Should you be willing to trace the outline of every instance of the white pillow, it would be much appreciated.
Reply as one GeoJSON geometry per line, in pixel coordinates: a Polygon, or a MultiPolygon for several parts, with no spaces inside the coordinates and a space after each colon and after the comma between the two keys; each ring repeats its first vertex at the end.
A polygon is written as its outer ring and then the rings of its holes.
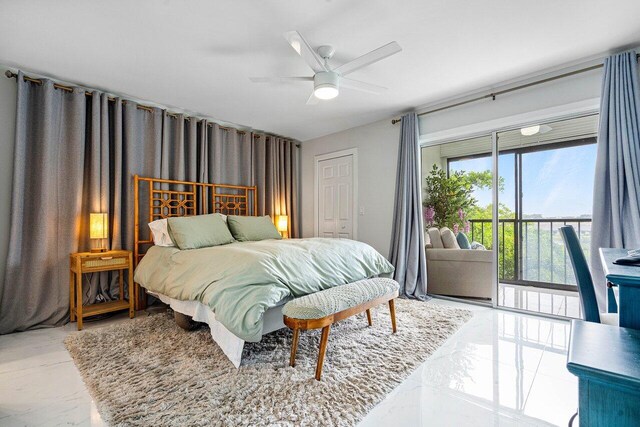
{"type": "Polygon", "coordinates": [[[455,234],[448,227],[444,227],[440,229],[441,238],[445,249],[461,249],[457,241],[455,234]]]}
{"type": "Polygon", "coordinates": [[[166,218],[162,219],[156,220],[148,224],[153,236],[153,241],[156,246],[171,247],[175,246],[173,242],[170,237],[168,230],[168,222],[166,218]]]}
{"type": "Polygon", "coordinates": [[[473,250],[486,250],[486,247],[480,243],[475,241],[474,241],[470,244],[470,248],[473,250]]]}
{"type": "Polygon", "coordinates": [[[424,234],[424,238],[425,248],[431,248],[433,247],[431,243],[430,237],[428,232],[427,230],[424,234]]]}
{"type": "Polygon", "coordinates": [[[428,229],[428,233],[432,247],[433,248],[444,248],[443,242],[441,238],[440,232],[437,228],[433,227],[428,229]]]}

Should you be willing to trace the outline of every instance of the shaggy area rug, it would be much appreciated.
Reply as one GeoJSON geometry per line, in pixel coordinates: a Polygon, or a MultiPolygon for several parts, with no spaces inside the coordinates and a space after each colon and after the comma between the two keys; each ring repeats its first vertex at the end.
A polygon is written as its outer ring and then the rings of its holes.
{"type": "Polygon", "coordinates": [[[398,298],[396,305],[398,332],[392,335],[388,306],[373,309],[373,326],[368,328],[365,316],[358,315],[332,326],[321,383],[313,379],[319,343],[319,331],[301,332],[295,368],[288,365],[292,332],[286,328],[266,335],[260,343],[246,343],[241,368],[236,370],[212,339],[206,326],[191,332],[180,330],[169,313],[161,313],[98,329],[74,333],[68,336],[65,343],[96,403],[104,421],[111,425],[134,426],[254,426],[267,425],[290,426],[354,426],[473,314],[469,311],[398,298]]]}

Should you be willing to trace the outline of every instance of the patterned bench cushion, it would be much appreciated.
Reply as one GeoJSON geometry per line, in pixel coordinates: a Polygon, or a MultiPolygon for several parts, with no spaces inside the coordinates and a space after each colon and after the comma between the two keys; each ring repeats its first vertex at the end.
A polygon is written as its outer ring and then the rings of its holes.
{"type": "Polygon", "coordinates": [[[283,308],[283,314],[289,318],[300,319],[317,319],[325,317],[375,299],[391,293],[399,289],[399,285],[396,281],[386,278],[372,278],[334,287],[295,299],[287,303],[283,308]]]}

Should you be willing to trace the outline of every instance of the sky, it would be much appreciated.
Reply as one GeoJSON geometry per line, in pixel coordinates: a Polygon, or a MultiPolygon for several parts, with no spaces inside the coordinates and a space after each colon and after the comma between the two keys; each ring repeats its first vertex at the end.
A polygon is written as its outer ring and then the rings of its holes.
{"type": "MultiPolygon", "coordinates": [[[[523,154],[523,183],[523,215],[539,214],[546,218],[559,217],[577,217],[585,214],[591,218],[596,151],[596,144],[585,145],[523,154]]],[[[499,194],[499,201],[514,211],[515,205],[515,187],[514,154],[501,154],[498,169],[504,180],[504,191],[499,194]]],[[[450,170],[480,171],[491,170],[491,157],[473,159],[450,162],[450,170]]],[[[492,199],[491,190],[475,190],[474,196],[482,207],[490,204],[492,199]]]]}

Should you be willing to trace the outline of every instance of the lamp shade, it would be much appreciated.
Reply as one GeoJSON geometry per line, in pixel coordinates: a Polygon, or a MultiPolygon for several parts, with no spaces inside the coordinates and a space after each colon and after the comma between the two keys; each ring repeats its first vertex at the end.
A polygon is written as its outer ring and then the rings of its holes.
{"type": "Polygon", "coordinates": [[[277,215],[276,218],[276,227],[279,232],[284,232],[288,231],[288,216],[286,215],[277,215]]]}
{"type": "Polygon", "coordinates": [[[106,239],[108,236],[108,217],[107,213],[90,213],[90,239],[106,239]]]}

